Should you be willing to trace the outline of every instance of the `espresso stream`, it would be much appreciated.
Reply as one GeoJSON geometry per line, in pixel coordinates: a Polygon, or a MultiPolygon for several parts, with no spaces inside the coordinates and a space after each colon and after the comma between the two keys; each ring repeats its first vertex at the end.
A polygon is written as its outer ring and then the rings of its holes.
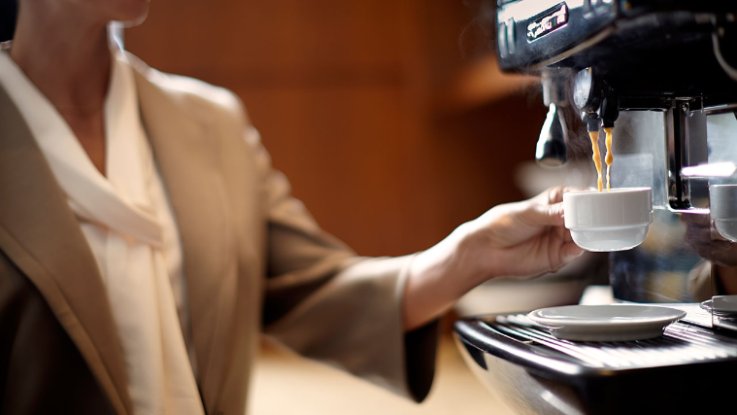
{"type": "MultiPolygon", "coordinates": [[[[599,140],[599,131],[590,131],[589,135],[592,147],[592,157],[597,173],[597,188],[600,193],[603,189],[603,185],[604,183],[602,170],[603,166],[600,153],[598,140],[599,140]]],[[[613,128],[606,127],[604,128],[606,153],[604,160],[606,167],[606,189],[611,190],[611,169],[614,159],[612,148],[612,144],[613,128]]]]}

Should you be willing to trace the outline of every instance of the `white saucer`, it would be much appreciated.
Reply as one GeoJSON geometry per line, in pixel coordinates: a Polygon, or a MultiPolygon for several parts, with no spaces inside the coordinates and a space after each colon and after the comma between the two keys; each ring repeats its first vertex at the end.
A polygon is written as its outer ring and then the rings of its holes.
{"type": "Polygon", "coordinates": [[[737,295],[717,295],[708,300],[703,301],[700,307],[713,314],[721,316],[732,316],[737,314],[737,295]]]}
{"type": "Polygon", "coordinates": [[[544,308],[532,311],[527,316],[534,322],[546,328],[556,337],[563,339],[583,341],[623,341],[647,339],[660,336],[667,325],[682,318],[687,314],[683,310],[655,305],[614,304],[610,305],[576,305],[544,308]]]}

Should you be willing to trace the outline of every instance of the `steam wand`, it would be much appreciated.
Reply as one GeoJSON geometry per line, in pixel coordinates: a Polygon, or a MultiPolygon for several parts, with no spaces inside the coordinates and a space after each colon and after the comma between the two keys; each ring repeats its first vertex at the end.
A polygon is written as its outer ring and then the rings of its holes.
{"type": "Polygon", "coordinates": [[[536,147],[535,157],[538,163],[545,167],[557,167],[567,163],[567,152],[568,130],[564,115],[564,108],[568,106],[568,80],[570,75],[568,70],[550,70],[542,73],[543,101],[548,108],[548,112],[542,127],[536,147]]]}

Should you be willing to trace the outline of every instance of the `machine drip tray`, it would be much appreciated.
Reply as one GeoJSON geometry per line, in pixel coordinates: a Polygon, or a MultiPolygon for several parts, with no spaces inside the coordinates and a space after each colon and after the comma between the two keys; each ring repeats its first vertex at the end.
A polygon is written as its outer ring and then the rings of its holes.
{"type": "Polygon", "coordinates": [[[629,414],[639,413],[658,414],[704,413],[709,410],[722,410],[734,405],[736,391],[733,379],[737,374],[737,337],[699,325],[681,321],[669,325],[662,336],[653,339],[622,342],[584,342],[561,340],[535,325],[523,313],[495,315],[461,319],[454,324],[456,339],[469,366],[490,388],[522,413],[547,414],[629,414]]]}

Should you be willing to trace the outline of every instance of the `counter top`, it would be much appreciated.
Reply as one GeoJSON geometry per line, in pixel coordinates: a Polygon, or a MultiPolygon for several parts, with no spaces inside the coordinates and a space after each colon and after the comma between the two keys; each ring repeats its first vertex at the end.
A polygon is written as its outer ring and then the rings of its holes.
{"type": "Polygon", "coordinates": [[[466,415],[477,415],[482,413],[500,415],[515,415],[515,413],[476,379],[467,366],[454,343],[450,332],[445,332],[441,338],[435,382],[427,400],[419,405],[331,367],[308,360],[289,352],[266,340],[262,342],[261,355],[256,363],[251,394],[251,414],[260,415],[318,414],[323,415],[343,414],[362,415],[466,415]]]}

